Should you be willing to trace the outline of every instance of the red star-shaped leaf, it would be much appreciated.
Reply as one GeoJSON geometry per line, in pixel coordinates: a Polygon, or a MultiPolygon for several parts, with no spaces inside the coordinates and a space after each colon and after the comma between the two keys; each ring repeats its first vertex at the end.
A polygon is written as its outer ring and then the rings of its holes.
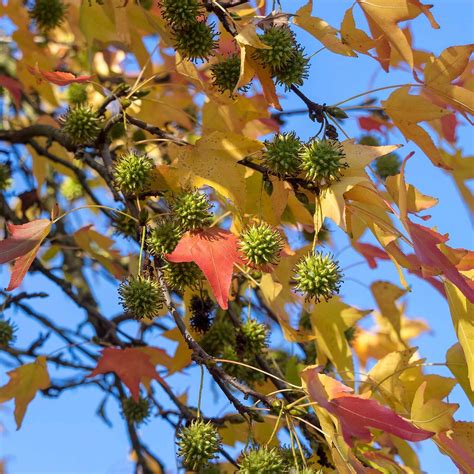
{"type": "Polygon", "coordinates": [[[94,370],[88,375],[91,377],[110,372],[114,372],[129,389],[133,398],[138,402],[139,396],[139,384],[148,382],[152,379],[158,380],[164,383],[163,379],[157,372],[153,364],[152,355],[148,353],[140,348],[127,348],[123,349],[117,348],[107,348],[102,351],[102,356],[94,370]]]}
{"type": "Polygon", "coordinates": [[[175,250],[165,257],[171,262],[177,263],[184,262],[195,262],[202,271],[209,282],[215,297],[219,305],[224,309],[228,309],[228,296],[231,284],[234,264],[243,262],[238,249],[238,238],[230,232],[216,228],[211,228],[205,230],[185,234],[178,244],[175,250]]]}
{"type": "Polygon", "coordinates": [[[389,408],[382,405],[377,401],[366,397],[353,395],[351,388],[332,378],[320,373],[320,368],[312,366],[307,368],[300,374],[305,382],[311,399],[339,419],[344,439],[348,445],[353,446],[353,439],[369,442],[372,438],[369,428],[379,429],[409,441],[421,441],[432,437],[435,433],[418,428],[389,408]]]}

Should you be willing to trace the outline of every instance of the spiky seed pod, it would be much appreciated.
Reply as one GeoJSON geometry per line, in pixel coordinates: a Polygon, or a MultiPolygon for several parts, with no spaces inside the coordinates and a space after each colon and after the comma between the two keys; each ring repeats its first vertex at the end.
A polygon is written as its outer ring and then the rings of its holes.
{"type": "Polygon", "coordinates": [[[87,88],[88,87],[83,84],[72,83],[68,88],[67,93],[67,101],[72,105],[79,105],[87,102],[88,97],[87,88]]]}
{"type": "Polygon", "coordinates": [[[282,469],[284,461],[278,450],[276,448],[260,447],[258,448],[254,448],[242,453],[238,461],[239,468],[238,472],[241,474],[276,474],[282,472],[282,469]]]}
{"type": "Polygon", "coordinates": [[[193,26],[196,22],[198,17],[202,12],[202,6],[198,0],[161,0],[159,3],[163,17],[172,28],[179,30],[184,28],[193,26]]]}
{"type": "Polygon", "coordinates": [[[331,124],[326,124],[326,128],[325,133],[326,138],[333,140],[338,140],[338,132],[335,126],[331,124]]]}
{"type": "Polygon", "coordinates": [[[207,333],[211,327],[212,321],[212,316],[211,314],[214,308],[214,304],[212,300],[206,295],[202,297],[198,295],[193,295],[191,299],[189,309],[191,313],[190,324],[193,329],[197,332],[203,334],[207,333]]]}
{"type": "Polygon", "coordinates": [[[186,468],[196,471],[200,471],[200,469],[205,467],[213,458],[214,460],[222,445],[221,438],[215,426],[210,422],[207,423],[200,419],[192,421],[188,426],[181,429],[177,437],[178,455],[181,457],[186,468]]]}
{"type": "Polygon", "coordinates": [[[64,22],[67,9],[67,6],[60,0],[36,0],[34,6],[29,11],[30,18],[34,20],[39,30],[43,32],[46,32],[59,26],[64,22]]]}
{"type": "Polygon", "coordinates": [[[137,229],[138,223],[134,220],[121,213],[114,212],[112,223],[116,234],[120,234],[127,238],[135,238],[137,234],[137,229]]]}
{"type": "Polygon", "coordinates": [[[307,58],[302,47],[297,46],[291,61],[288,65],[279,69],[273,69],[273,75],[276,79],[276,83],[285,87],[286,91],[290,89],[292,85],[302,86],[304,82],[309,76],[309,58],[307,58]]]}
{"type": "Polygon", "coordinates": [[[156,227],[152,229],[146,241],[149,252],[153,255],[157,256],[172,253],[181,238],[182,234],[179,223],[171,218],[163,218],[157,222],[156,227]]]}
{"type": "Polygon", "coordinates": [[[172,205],[172,211],[183,231],[194,230],[204,228],[211,224],[213,216],[210,210],[212,206],[206,194],[196,190],[192,190],[178,195],[172,205]]]}
{"type": "Polygon", "coordinates": [[[123,416],[128,420],[133,423],[137,424],[146,423],[150,415],[151,407],[150,400],[147,398],[142,398],[141,396],[137,402],[133,397],[131,397],[124,400],[122,408],[123,416]]]}
{"type": "Polygon", "coordinates": [[[10,167],[8,164],[4,163],[0,163],[0,192],[7,190],[11,185],[12,184],[11,171],[10,167]]]}
{"type": "Polygon", "coordinates": [[[200,341],[200,345],[205,351],[214,356],[218,357],[222,355],[225,346],[235,346],[235,332],[234,327],[225,314],[218,313],[211,326],[208,332],[206,332],[200,341]]]}
{"type": "MultiPolygon", "coordinates": [[[[224,366],[225,370],[230,376],[246,382],[248,384],[263,382],[265,375],[260,372],[244,366],[236,364],[226,363],[224,366]]],[[[234,345],[225,345],[222,350],[221,357],[224,359],[232,361],[241,362],[251,366],[256,366],[257,364],[255,357],[247,357],[238,351],[239,347],[238,337],[234,345]]]]}
{"type": "Polygon", "coordinates": [[[95,141],[101,130],[101,126],[102,122],[91,107],[87,105],[79,105],[69,109],[67,113],[61,119],[63,131],[67,134],[73,143],[77,145],[88,145],[95,141]]]}
{"type": "MultiPolygon", "coordinates": [[[[228,90],[231,97],[240,77],[241,67],[241,57],[237,54],[232,54],[214,64],[210,68],[213,84],[222,94],[228,90]]],[[[248,88],[248,86],[239,87],[239,91],[245,92],[248,88]]]]}
{"type": "Polygon", "coordinates": [[[257,355],[261,353],[268,345],[268,327],[264,324],[260,323],[253,319],[249,319],[243,323],[240,329],[241,334],[244,336],[245,351],[250,354],[257,355]]]}
{"type": "Polygon", "coordinates": [[[127,194],[137,194],[145,191],[149,189],[153,177],[153,173],[155,166],[152,158],[145,154],[139,154],[132,151],[121,156],[115,165],[114,176],[115,185],[123,192],[127,194]]]}
{"type": "Polygon", "coordinates": [[[15,341],[16,326],[8,320],[0,319],[0,346],[8,347],[9,345],[15,341]]]}
{"type": "Polygon", "coordinates": [[[252,225],[241,234],[239,242],[239,247],[250,264],[258,267],[267,264],[274,264],[278,262],[279,256],[284,244],[282,237],[279,231],[265,222],[252,225]]]}
{"type": "Polygon", "coordinates": [[[120,284],[118,291],[120,301],[125,313],[129,314],[134,318],[138,320],[145,318],[153,319],[163,307],[164,301],[163,293],[162,289],[157,281],[141,276],[132,276],[120,284]]]}
{"type": "Polygon", "coordinates": [[[401,165],[401,161],[396,153],[391,153],[387,155],[380,157],[375,160],[375,170],[377,174],[381,179],[385,180],[387,177],[396,175],[400,173],[401,165]]]}
{"type": "Polygon", "coordinates": [[[174,31],[174,46],[183,58],[186,58],[192,61],[203,60],[207,60],[212,54],[217,45],[215,32],[212,25],[208,25],[205,21],[198,21],[186,28],[174,31]]]}
{"type": "Polygon", "coordinates": [[[264,164],[274,172],[281,176],[296,174],[298,170],[300,161],[299,154],[303,145],[301,141],[294,132],[276,134],[272,141],[265,141],[265,145],[266,149],[262,157],[264,164]]]}
{"type": "Polygon", "coordinates": [[[193,262],[173,263],[168,262],[162,267],[164,281],[170,289],[181,292],[185,290],[185,288],[196,288],[202,277],[202,274],[198,266],[193,262]]]}
{"type": "Polygon", "coordinates": [[[257,49],[255,55],[263,65],[268,66],[273,70],[279,70],[287,66],[290,66],[294,58],[296,44],[293,32],[287,26],[273,26],[266,30],[264,34],[260,36],[261,41],[265,44],[271,47],[271,49],[257,49]]]}
{"type": "Polygon", "coordinates": [[[372,135],[363,135],[359,140],[359,144],[369,146],[379,146],[380,144],[379,140],[374,136],[372,135]]]}
{"type": "Polygon", "coordinates": [[[305,174],[307,179],[313,181],[319,186],[329,186],[334,182],[340,180],[345,169],[349,166],[345,159],[345,154],[341,145],[338,141],[330,140],[322,140],[314,139],[304,146],[300,154],[301,164],[301,169],[305,174]]]}
{"type": "Polygon", "coordinates": [[[75,179],[70,177],[66,177],[61,184],[60,189],[61,194],[69,201],[72,201],[80,198],[84,195],[84,191],[82,186],[80,182],[75,179]]]}
{"type": "Polygon", "coordinates": [[[296,265],[293,278],[295,282],[295,289],[299,292],[305,295],[307,300],[314,298],[317,302],[322,299],[329,300],[334,294],[338,293],[341,284],[342,274],[337,261],[333,260],[332,256],[328,254],[327,255],[317,252],[318,253],[305,255],[296,265]]]}

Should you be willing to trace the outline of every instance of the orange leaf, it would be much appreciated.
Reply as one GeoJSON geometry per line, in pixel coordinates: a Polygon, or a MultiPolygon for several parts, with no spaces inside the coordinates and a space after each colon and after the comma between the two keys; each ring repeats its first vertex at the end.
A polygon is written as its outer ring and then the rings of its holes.
{"type": "Polygon", "coordinates": [[[48,234],[51,228],[52,222],[47,219],[38,219],[22,225],[6,224],[11,237],[0,242],[0,265],[14,260],[13,269],[9,285],[5,290],[10,291],[18,287],[21,283],[36,256],[41,244],[48,234]]]}
{"type": "Polygon", "coordinates": [[[37,65],[34,69],[32,66],[27,66],[29,72],[39,79],[40,82],[43,78],[49,82],[59,86],[65,86],[74,83],[81,83],[88,82],[93,76],[75,76],[69,72],[55,71],[52,72],[40,70],[37,65]]]}
{"type": "Polygon", "coordinates": [[[392,410],[381,405],[375,400],[349,394],[353,389],[319,372],[320,368],[313,366],[305,369],[301,375],[306,384],[311,399],[339,419],[344,439],[349,446],[353,446],[353,439],[369,442],[371,438],[371,434],[368,428],[376,428],[410,441],[421,441],[432,437],[435,433],[420,429],[401,417],[392,410]]]}
{"type": "Polygon", "coordinates": [[[40,356],[32,363],[23,365],[14,370],[8,372],[10,379],[6,385],[0,388],[0,404],[13,398],[15,399],[15,418],[18,430],[20,428],[28,405],[33,399],[38,391],[45,389],[50,386],[50,381],[46,365],[46,357],[40,356]]]}
{"type": "Polygon", "coordinates": [[[185,234],[178,244],[173,253],[166,256],[169,261],[174,263],[185,262],[195,262],[203,272],[210,284],[218,303],[223,309],[227,309],[228,305],[228,294],[230,289],[234,264],[242,263],[237,244],[238,238],[230,232],[216,228],[211,228],[209,229],[185,234]]]}
{"type": "Polygon", "coordinates": [[[164,383],[163,379],[157,372],[153,364],[154,360],[152,355],[139,348],[127,348],[123,349],[115,348],[107,348],[102,351],[102,356],[94,370],[90,373],[88,377],[92,377],[103,373],[114,372],[130,390],[132,396],[135,400],[139,400],[139,384],[149,382],[151,378],[164,383]]]}

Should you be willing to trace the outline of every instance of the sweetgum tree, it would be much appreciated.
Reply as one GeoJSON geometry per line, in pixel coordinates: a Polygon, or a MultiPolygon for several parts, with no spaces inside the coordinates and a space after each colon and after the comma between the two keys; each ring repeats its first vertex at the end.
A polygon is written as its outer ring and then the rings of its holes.
{"type": "Polygon", "coordinates": [[[420,466],[411,444],[431,439],[461,472],[473,472],[472,424],[455,418],[456,405],[445,400],[457,383],[472,401],[474,382],[472,253],[452,246],[425,212],[438,202],[406,181],[411,162],[423,154],[454,179],[471,211],[474,203],[465,181],[471,177],[468,159],[455,151],[455,126],[469,120],[474,108],[469,61],[473,46],[450,46],[439,55],[412,49],[410,33],[399,24],[424,15],[435,29],[439,27],[428,6],[417,0],[358,0],[346,11],[339,29],[312,15],[312,0],[298,10],[283,10],[279,1],[201,0],[9,0],[1,7],[2,23],[14,26],[12,36],[1,45],[2,126],[1,130],[0,211],[5,234],[0,244],[0,263],[11,266],[9,286],[1,293],[0,350],[9,378],[0,389],[0,402],[13,401],[17,428],[28,429],[27,407],[38,394],[52,399],[90,384],[103,395],[97,413],[106,421],[106,400],[116,399],[123,416],[137,472],[165,472],[176,468],[162,463],[162,440],[143,439],[138,427],[144,423],[169,423],[175,430],[176,454],[183,469],[199,472],[304,473],[419,472],[420,466]],[[427,324],[404,316],[407,276],[424,279],[447,299],[459,342],[449,349],[445,359],[453,378],[425,373],[427,364],[410,341],[427,328],[427,324]],[[345,56],[349,62],[368,55],[385,71],[407,70],[408,83],[382,88],[390,92],[383,101],[371,90],[329,105],[309,72],[313,61],[324,70],[324,57],[313,54],[322,46],[326,53],[345,56]],[[374,269],[383,259],[396,268],[399,280],[371,282],[377,325],[371,331],[358,325],[371,311],[353,307],[343,289],[348,263],[333,254],[331,233],[339,236],[374,269]],[[207,376],[229,407],[225,414],[201,410],[203,379],[207,376]],[[78,317],[65,314],[61,307],[46,316],[36,308],[35,300],[48,297],[52,291],[79,308],[78,317]],[[122,311],[115,315],[106,309],[97,281],[111,282],[122,311]],[[198,397],[183,397],[186,386],[172,382],[176,373],[195,373],[198,397]],[[294,115],[305,116],[313,136],[304,140],[292,125],[294,115]],[[302,109],[284,111],[279,103],[283,93],[301,100],[302,109]],[[28,274],[41,274],[49,283],[45,291],[32,291],[28,274]],[[32,340],[15,339],[28,324],[40,329],[32,340]],[[357,117],[362,132],[349,137],[344,125],[357,117]],[[395,144],[404,137],[415,145],[415,157],[395,144]],[[301,45],[302,29],[313,37],[310,49],[301,45]]]}

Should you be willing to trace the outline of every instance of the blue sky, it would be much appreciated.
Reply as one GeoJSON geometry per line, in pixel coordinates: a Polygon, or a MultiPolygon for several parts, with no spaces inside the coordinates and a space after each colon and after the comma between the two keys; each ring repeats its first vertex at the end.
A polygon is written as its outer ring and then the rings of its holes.
{"type": "MultiPolygon", "coordinates": [[[[10,403],[0,406],[0,421],[4,426],[4,432],[0,434],[0,456],[8,459],[8,473],[132,473],[133,465],[127,460],[128,444],[125,427],[113,400],[107,404],[107,411],[114,428],[108,427],[94,414],[102,395],[96,388],[88,387],[79,390],[65,392],[57,399],[36,398],[30,405],[21,430],[15,431],[12,413],[13,407],[10,403]]],[[[396,71],[387,76],[371,58],[350,59],[324,51],[313,57],[310,77],[302,89],[316,102],[335,103],[371,88],[411,81],[408,74],[396,71]]],[[[431,222],[443,233],[449,232],[452,247],[473,247],[472,227],[469,215],[450,177],[430,163],[417,148],[410,144],[401,152],[403,156],[414,149],[417,153],[408,166],[407,180],[425,193],[439,197],[440,203],[433,209],[431,222]]],[[[421,355],[432,362],[444,362],[446,350],[456,341],[447,304],[430,286],[416,278],[408,278],[414,289],[408,298],[408,315],[427,319],[433,331],[416,340],[421,355]]],[[[448,46],[473,42],[474,4],[471,0],[434,0],[433,12],[441,26],[441,30],[432,30],[426,18],[420,17],[414,21],[415,47],[428,48],[437,54],[448,46]]],[[[82,314],[41,276],[29,276],[23,286],[31,291],[42,290],[50,293],[50,298],[35,302],[35,308],[64,325],[75,324],[83,318],[82,314]]],[[[148,445],[176,472],[172,429],[165,422],[155,419],[140,429],[148,445]]],[[[421,444],[420,453],[423,468],[430,473],[453,473],[458,472],[448,458],[443,457],[431,442],[421,444]]],[[[105,313],[111,315],[119,312],[115,287],[96,275],[91,275],[95,291],[105,313]]],[[[351,1],[315,0],[314,13],[337,27],[351,1]]],[[[340,292],[347,303],[363,308],[374,307],[369,290],[348,279],[340,292]]],[[[374,272],[361,265],[347,271],[347,276],[366,283],[381,277],[399,283],[391,264],[383,264],[374,272]]],[[[169,380],[178,393],[188,390],[189,401],[196,404],[198,379],[196,372],[192,372],[169,380]]],[[[9,312],[8,316],[17,321],[19,345],[25,344],[41,329],[23,316],[9,312]]],[[[203,412],[225,411],[229,403],[206,383],[204,393],[203,412]]],[[[315,134],[317,126],[304,116],[292,117],[288,124],[304,139],[315,134]]],[[[463,405],[456,414],[458,419],[473,420],[473,412],[466,397],[456,388],[449,400],[463,405]]],[[[473,153],[474,147],[472,131],[465,122],[459,129],[460,144],[466,154],[473,153]]],[[[310,54],[318,50],[321,44],[299,29],[301,40],[310,54]]],[[[350,250],[341,257],[343,268],[362,259],[350,250]]],[[[283,102],[284,108],[290,110],[302,105],[295,96],[288,94],[283,102]]],[[[343,126],[350,136],[360,136],[355,120],[347,120],[343,126]]],[[[281,2],[284,10],[293,12],[305,2],[289,0],[281,2]]],[[[346,245],[346,238],[335,231],[335,253],[346,245]]],[[[62,347],[62,343],[53,339],[45,347],[48,352],[62,347]]],[[[8,278],[7,267],[0,269],[0,283],[4,286],[8,278]]],[[[390,142],[405,143],[402,136],[393,136],[390,142]]],[[[162,346],[163,340],[157,336],[151,343],[162,346]]],[[[437,367],[436,374],[450,375],[447,371],[437,367]]],[[[166,405],[166,395],[158,391],[158,395],[166,405]]],[[[4,384],[7,379],[1,370],[0,383],[4,384]]]]}

